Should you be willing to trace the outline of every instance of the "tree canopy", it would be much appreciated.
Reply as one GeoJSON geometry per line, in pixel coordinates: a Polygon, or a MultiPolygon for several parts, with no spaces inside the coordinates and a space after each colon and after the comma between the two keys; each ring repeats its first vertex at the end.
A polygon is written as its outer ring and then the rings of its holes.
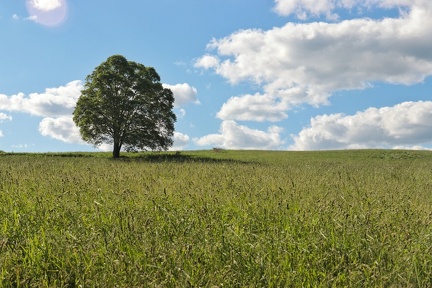
{"type": "Polygon", "coordinates": [[[153,67],[147,67],[141,64],[131,61],[120,55],[113,55],[98,66],[86,79],[84,87],[78,100],[73,115],[73,120],[79,128],[83,140],[96,146],[105,143],[113,144],[113,157],[118,158],[123,147],[126,151],[161,150],[167,150],[173,143],[172,139],[176,117],[172,110],[174,99],[172,91],[163,87],[160,81],[160,77],[153,67]]]}

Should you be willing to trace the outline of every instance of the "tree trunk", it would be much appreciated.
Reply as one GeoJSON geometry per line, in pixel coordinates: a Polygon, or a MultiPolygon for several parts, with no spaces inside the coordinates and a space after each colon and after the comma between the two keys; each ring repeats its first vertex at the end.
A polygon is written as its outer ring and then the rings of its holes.
{"type": "Polygon", "coordinates": [[[115,142],[114,144],[113,151],[113,158],[119,158],[120,156],[121,145],[120,144],[115,142]]]}

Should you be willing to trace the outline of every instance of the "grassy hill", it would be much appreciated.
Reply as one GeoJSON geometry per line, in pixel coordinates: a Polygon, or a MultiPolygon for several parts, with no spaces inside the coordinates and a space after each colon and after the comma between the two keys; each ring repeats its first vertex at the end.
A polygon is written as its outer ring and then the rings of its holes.
{"type": "Polygon", "coordinates": [[[432,153],[426,151],[372,150],[305,152],[211,150],[153,153],[126,153],[118,160],[111,159],[109,153],[90,153],[0,154],[0,287],[73,287],[77,286],[128,287],[322,287],[336,286],[359,287],[393,286],[410,287],[431,287],[432,280],[432,153]]]}

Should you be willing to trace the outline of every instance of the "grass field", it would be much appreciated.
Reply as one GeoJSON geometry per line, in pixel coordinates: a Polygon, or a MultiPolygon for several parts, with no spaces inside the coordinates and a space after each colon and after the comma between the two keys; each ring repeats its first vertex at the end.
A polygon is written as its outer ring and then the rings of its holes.
{"type": "Polygon", "coordinates": [[[106,153],[0,154],[0,287],[344,287],[432,287],[432,153],[424,151],[358,150],[354,151],[302,152],[241,151],[207,151],[126,154],[120,159],[114,160],[106,153]]]}

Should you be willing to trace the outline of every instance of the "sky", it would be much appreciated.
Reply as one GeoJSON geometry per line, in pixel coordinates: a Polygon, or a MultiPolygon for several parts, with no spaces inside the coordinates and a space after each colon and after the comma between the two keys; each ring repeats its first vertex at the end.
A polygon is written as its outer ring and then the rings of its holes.
{"type": "Polygon", "coordinates": [[[82,141],[79,132],[72,119],[72,113],[87,75],[110,56],[120,54],[128,59],[156,69],[164,86],[172,90],[175,96],[174,111],[177,116],[172,150],[225,149],[311,150],[382,148],[387,149],[432,149],[432,1],[427,0],[126,0],[0,0],[0,151],[20,152],[110,151],[110,145],[95,147],[82,141]]]}

